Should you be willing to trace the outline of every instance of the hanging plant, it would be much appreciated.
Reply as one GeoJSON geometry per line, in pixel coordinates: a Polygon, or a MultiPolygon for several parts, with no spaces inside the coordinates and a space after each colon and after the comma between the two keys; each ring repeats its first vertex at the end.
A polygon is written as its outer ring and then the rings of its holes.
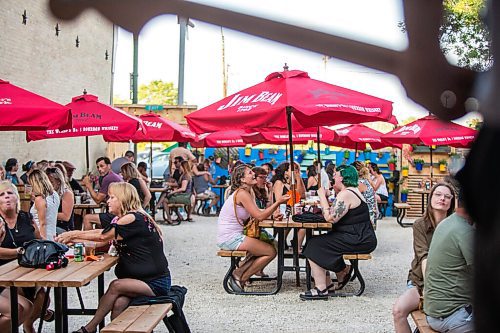
{"type": "Polygon", "coordinates": [[[424,163],[424,160],[422,159],[414,159],[413,162],[417,171],[422,171],[424,163]]]}
{"type": "Polygon", "coordinates": [[[404,177],[408,177],[409,173],[409,167],[407,166],[403,166],[401,172],[401,176],[404,177]]]}
{"type": "Polygon", "coordinates": [[[325,149],[325,154],[328,154],[326,155],[330,154],[330,148],[328,145],[325,149]]]}
{"type": "Polygon", "coordinates": [[[263,160],[264,158],[264,151],[263,149],[259,149],[258,155],[260,160],[263,160]]]}
{"type": "Polygon", "coordinates": [[[349,159],[350,157],[350,152],[351,151],[348,150],[344,151],[344,157],[345,159],[349,159]]]}
{"type": "Polygon", "coordinates": [[[371,156],[371,154],[372,150],[370,148],[366,148],[364,151],[364,156],[365,160],[370,160],[371,156]]]}
{"type": "Polygon", "coordinates": [[[272,158],[269,163],[274,166],[276,166],[278,164],[275,158],[272,158]]]}
{"type": "Polygon", "coordinates": [[[443,160],[439,160],[439,169],[441,172],[445,172],[447,169],[447,160],[445,159],[441,159],[443,160]]]}
{"type": "Polygon", "coordinates": [[[388,166],[390,171],[394,171],[396,168],[396,164],[397,160],[394,158],[390,158],[388,161],[388,166]]]}
{"type": "Polygon", "coordinates": [[[408,189],[402,189],[401,192],[401,202],[406,203],[408,198],[408,191],[409,193],[408,189]]]}

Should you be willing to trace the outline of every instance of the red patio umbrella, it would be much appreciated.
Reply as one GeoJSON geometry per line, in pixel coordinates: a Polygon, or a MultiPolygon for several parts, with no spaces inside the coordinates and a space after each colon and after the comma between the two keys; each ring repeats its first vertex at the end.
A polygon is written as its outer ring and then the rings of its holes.
{"type": "MultiPolygon", "coordinates": [[[[273,144],[287,144],[289,141],[289,134],[287,130],[268,130],[270,131],[255,132],[242,135],[243,141],[250,143],[260,144],[264,143],[273,144]]],[[[293,143],[303,144],[311,140],[318,141],[317,128],[306,129],[294,130],[292,136],[293,143]]],[[[334,130],[329,129],[325,127],[320,127],[320,134],[319,139],[323,144],[334,145],[338,137],[334,130]]]]}
{"type": "Polygon", "coordinates": [[[151,113],[139,115],[138,118],[142,120],[143,125],[147,130],[146,132],[136,131],[130,136],[123,132],[114,132],[103,135],[104,140],[108,142],[126,142],[131,141],[136,143],[139,142],[167,142],[172,141],[189,142],[197,140],[197,135],[188,128],[162,117],[159,115],[151,113]]]}
{"type": "Polygon", "coordinates": [[[296,70],[273,73],[267,76],[263,82],[243,90],[186,116],[190,128],[197,133],[212,132],[239,128],[244,129],[254,129],[269,128],[284,129],[288,127],[287,113],[293,113],[299,122],[305,127],[312,127],[342,124],[348,124],[372,121],[386,121],[390,119],[392,114],[392,102],[355,91],[313,79],[305,72],[296,70]]]}
{"type": "Polygon", "coordinates": [[[432,115],[418,119],[404,126],[397,128],[392,131],[382,135],[382,139],[390,142],[394,144],[413,144],[430,146],[431,180],[433,175],[432,148],[433,145],[442,145],[456,147],[470,147],[474,141],[477,131],[473,129],[450,122],[443,121],[432,115]]]}
{"type": "Polygon", "coordinates": [[[71,125],[71,112],[69,108],[36,94],[16,86],[6,81],[0,79],[0,130],[4,131],[19,130],[36,130],[62,128],[69,128],[71,125]]]}
{"type": "MultiPolygon", "coordinates": [[[[288,128],[289,133],[290,157],[290,163],[293,175],[294,165],[293,161],[292,128],[292,112],[303,127],[314,127],[339,124],[390,120],[392,113],[392,102],[334,85],[311,79],[307,73],[299,70],[285,71],[272,73],[261,83],[243,90],[186,116],[190,128],[197,133],[210,132],[232,129],[253,129],[272,128],[283,129],[288,128]]],[[[292,193],[295,188],[295,182],[292,176],[292,193]]]]}
{"type": "Polygon", "coordinates": [[[246,145],[246,144],[242,138],[242,136],[248,133],[244,130],[229,130],[227,131],[221,131],[210,133],[206,133],[198,135],[198,140],[190,144],[195,148],[210,147],[218,148],[223,147],[242,147],[246,145]]]}
{"type": "MultiPolygon", "coordinates": [[[[27,141],[34,141],[46,139],[88,136],[109,134],[112,133],[120,133],[131,137],[139,130],[145,131],[140,119],[119,109],[98,101],[98,97],[96,96],[84,93],[83,95],[72,98],[72,102],[65,106],[71,108],[73,116],[73,121],[71,129],[60,129],[41,131],[27,131],[27,141]]],[[[86,140],[86,151],[87,169],[89,168],[88,145],[88,137],[86,140]]]]}
{"type": "Polygon", "coordinates": [[[382,133],[366,126],[362,124],[356,124],[354,125],[350,125],[346,127],[337,129],[335,131],[338,135],[338,139],[335,144],[340,147],[349,149],[362,150],[366,149],[368,143],[375,150],[394,145],[389,142],[382,139],[382,133]]]}

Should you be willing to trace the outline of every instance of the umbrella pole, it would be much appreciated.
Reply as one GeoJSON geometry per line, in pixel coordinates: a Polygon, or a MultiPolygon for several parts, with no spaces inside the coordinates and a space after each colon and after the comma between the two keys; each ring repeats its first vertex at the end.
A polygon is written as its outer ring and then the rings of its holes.
{"type": "Polygon", "coordinates": [[[149,157],[150,163],[150,179],[152,182],[153,176],[153,152],[152,141],[150,141],[150,159],[149,157]]]}
{"type": "Polygon", "coordinates": [[[433,185],[433,149],[431,145],[430,148],[430,172],[431,184],[431,188],[433,185]]]}
{"type": "MultiPolygon", "coordinates": [[[[320,128],[318,125],[317,130],[317,154],[318,168],[317,173],[318,171],[318,186],[321,186],[321,165],[320,146],[320,128]]],[[[327,188],[326,190],[328,190],[327,188]]]]}
{"type": "Polygon", "coordinates": [[[289,145],[287,144],[285,144],[286,154],[285,159],[288,159],[288,152],[289,154],[288,149],[289,145]]]}
{"type": "MultiPolygon", "coordinates": [[[[295,167],[293,158],[293,154],[292,129],[292,124],[291,113],[292,115],[291,107],[287,106],[286,108],[287,116],[288,131],[289,137],[290,153],[289,162],[290,160],[291,176],[291,184],[292,198],[292,202],[295,203],[296,201],[296,184],[294,176],[294,171],[295,167]]],[[[295,214],[294,209],[294,205],[292,205],[291,210],[291,214],[293,215],[295,214]]]]}
{"type": "Polygon", "coordinates": [[[355,161],[357,161],[357,154],[358,148],[358,144],[356,141],[355,146],[355,161]]]}
{"type": "Polygon", "coordinates": [[[227,157],[228,163],[227,167],[228,169],[228,173],[230,170],[230,152],[229,147],[226,147],[227,157]]]}
{"type": "Polygon", "coordinates": [[[86,157],[86,173],[88,174],[90,170],[89,157],[89,139],[87,135],[85,138],[86,157]]]}

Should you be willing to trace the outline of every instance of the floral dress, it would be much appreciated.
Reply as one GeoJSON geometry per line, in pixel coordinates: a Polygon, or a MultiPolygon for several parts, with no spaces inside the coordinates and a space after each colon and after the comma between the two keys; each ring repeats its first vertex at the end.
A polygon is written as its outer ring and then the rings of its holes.
{"type": "Polygon", "coordinates": [[[378,214],[378,210],[376,201],[375,192],[373,188],[367,179],[360,178],[359,181],[360,184],[364,184],[366,186],[366,190],[362,193],[367,203],[369,210],[370,222],[371,220],[372,225],[376,226],[376,219],[378,214]]]}

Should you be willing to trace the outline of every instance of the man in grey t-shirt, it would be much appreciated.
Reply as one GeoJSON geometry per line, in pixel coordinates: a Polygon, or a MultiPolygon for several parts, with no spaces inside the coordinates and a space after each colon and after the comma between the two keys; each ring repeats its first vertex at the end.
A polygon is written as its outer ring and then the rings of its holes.
{"type": "Polygon", "coordinates": [[[455,213],[442,221],[435,230],[428,254],[424,288],[424,310],[430,327],[439,332],[461,333],[468,332],[475,332],[472,309],[473,285],[473,249],[474,227],[463,205],[462,198],[462,193],[459,193],[458,207],[455,213]]]}

